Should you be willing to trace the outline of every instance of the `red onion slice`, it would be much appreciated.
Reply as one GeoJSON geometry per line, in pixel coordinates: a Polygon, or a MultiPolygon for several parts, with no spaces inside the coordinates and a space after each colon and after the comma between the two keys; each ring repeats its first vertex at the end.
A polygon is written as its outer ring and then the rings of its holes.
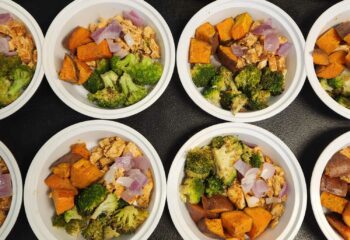
{"type": "Polygon", "coordinates": [[[279,47],[279,40],[277,34],[273,33],[270,33],[265,37],[264,42],[264,49],[267,51],[275,53],[279,47]]]}
{"type": "Polygon", "coordinates": [[[127,154],[127,155],[120,157],[116,158],[115,163],[117,167],[118,168],[122,168],[126,170],[127,171],[131,169],[132,169],[133,165],[132,156],[131,154],[127,154]]]}
{"type": "Polygon", "coordinates": [[[242,57],[244,54],[244,50],[241,46],[237,45],[231,45],[231,50],[234,55],[238,57],[242,57]]]}
{"type": "Polygon", "coordinates": [[[210,63],[215,67],[220,67],[222,65],[217,58],[213,55],[211,55],[210,59],[210,63]]]}
{"type": "Polygon", "coordinates": [[[91,38],[98,44],[102,42],[105,39],[115,39],[119,38],[122,28],[120,24],[116,21],[112,21],[107,27],[98,29],[94,32],[91,34],[91,38]]]}
{"type": "Polygon", "coordinates": [[[9,51],[9,45],[8,40],[4,37],[0,37],[0,53],[7,54],[9,51]]]}
{"type": "Polygon", "coordinates": [[[121,50],[113,54],[116,56],[120,57],[121,59],[128,55],[130,53],[124,49],[121,49],[121,50]]]}
{"type": "Polygon", "coordinates": [[[240,159],[239,160],[235,162],[234,166],[238,172],[244,176],[245,175],[247,171],[251,169],[250,165],[246,163],[240,159]]]}
{"type": "Polygon", "coordinates": [[[4,14],[0,14],[0,23],[1,25],[5,24],[9,21],[13,19],[12,16],[8,13],[2,13],[4,14]]]}
{"type": "Polygon", "coordinates": [[[130,170],[125,174],[129,177],[135,180],[142,185],[142,186],[146,184],[148,179],[147,178],[139,169],[132,169],[130,170]]]}
{"type": "Polygon", "coordinates": [[[129,12],[127,12],[123,11],[123,16],[124,18],[129,20],[136,26],[140,27],[144,25],[144,21],[139,15],[136,11],[132,10],[129,12]]]}
{"type": "Polygon", "coordinates": [[[108,39],[107,41],[109,48],[109,50],[113,53],[119,52],[121,49],[120,45],[112,40],[113,39],[108,39]]]}
{"type": "Polygon", "coordinates": [[[259,169],[257,168],[252,168],[250,169],[245,173],[244,177],[247,178],[252,178],[256,179],[258,172],[259,174],[259,169]]]}
{"type": "Polygon", "coordinates": [[[263,196],[269,189],[265,181],[264,181],[260,179],[256,181],[253,186],[252,189],[254,196],[259,198],[263,196]]]}
{"type": "Polygon", "coordinates": [[[127,188],[129,188],[135,180],[129,177],[119,177],[116,182],[117,183],[127,188]]]}
{"type": "Polygon", "coordinates": [[[139,169],[143,172],[145,173],[150,167],[150,163],[148,159],[142,156],[138,156],[140,157],[137,157],[133,159],[134,165],[133,167],[137,169],[139,169]]]}
{"type": "Polygon", "coordinates": [[[0,175],[0,197],[7,197],[12,196],[12,185],[11,178],[10,174],[4,174],[0,175]]]}
{"type": "Polygon", "coordinates": [[[277,55],[281,56],[285,56],[283,57],[287,56],[290,49],[292,47],[292,43],[287,42],[283,44],[282,44],[277,51],[277,55]]]}
{"type": "Polygon", "coordinates": [[[273,197],[269,198],[267,198],[266,197],[265,202],[267,205],[275,203],[280,203],[283,201],[279,198],[273,197]]]}
{"type": "Polygon", "coordinates": [[[105,174],[103,178],[106,183],[109,184],[114,182],[115,180],[115,174],[118,168],[117,164],[115,163],[111,165],[109,169],[105,174]]]}
{"type": "Polygon", "coordinates": [[[244,192],[247,193],[251,191],[249,190],[251,190],[255,183],[256,179],[252,178],[242,178],[241,182],[241,186],[244,192]]]}
{"type": "Polygon", "coordinates": [[[125,37],[123,37],[126,43],[129,47],[132,47],[134,44],[134,40],[132,36],[128,33],[123,36],[125,37]]]}
{"type": "Polygon", "coordinates": [[[121,198],[125,201],[129,203],[135,198],[136,194],[128,190],[126,190],[121,194],[121,198]]]}
{"type": "Polygon", "coordinates": [[[273,164],[268,163],[264,163],[263,166],[263,170],[262,168],[261,175],[260,175],[263,179],[267,180],[271,178],[274,174],[275,172],[275,168],[273,164]]]}
{"type": "Polygon", "coordinates": [[[257,205],[259,202],[259,198],[258,198],[254,196],[248,196],[250,197],[246,197],[246,202],[247,200],[248,207],[253,207],[257,206],[257,205]]]}
{"type": "Polygon", "coordinates": [[[288,190],[288,185],[289,184],[285,183],[282,188],[279,194],[279,198],[281,198],[285,195],[287,194],[288,190]]]}

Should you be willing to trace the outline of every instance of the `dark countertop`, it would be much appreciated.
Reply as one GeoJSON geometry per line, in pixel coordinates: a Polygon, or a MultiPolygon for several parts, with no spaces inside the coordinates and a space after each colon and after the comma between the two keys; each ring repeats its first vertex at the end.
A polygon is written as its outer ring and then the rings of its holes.
{"type": "MultiPolygon", "coordinates": [[[[296,100],[284,111],[271,119],[254,123],[272,132],[282,139],[291,149],[298,158],[304,172],[307,184],[309,184],[313,167],[321,152],[329,142],[343,133],[350,130],[349,121],[339,116],[324,105],[318,98],[311,88],[307,80],[304,87],[296,100]]],[[[200,130],[222,121],[207,114],[195,105],[185,93],[175,69],[173,78],[167,89],[160,99],[148,109],[137,115],[119,121],[132,127],[141,133],[151,142],[158,152],[162,160],[167,174],[177,151],[187,139],[200,130]]],[[[44,78],[40,87],[34,96],[21,110],[9,117],[0,121],[0,138],[10,149],[17,159],[24,181],[26,173],[33,158],[42,145],[53,135],[64,128],[72,124],[91,119],[72,110],[57,98],[44,78]]],[[[172,31],[176,44],[187,21],[201,8],[210,2],[209,0],[146,0],[152,5],[164,16],[172,31]]],[[[305,37],[314,22],[325,10],[338,1],[326,0],[296,0],[292,1],[280,0],[273,0],[274,3],[286,11],[299,25],[305,37]]],[[[15,0],[31,13],[45,32],[54,18],[70,1],[66,0],[53,1],[41,0],[15,0]]],[[[307,212],[302,226],[296,239],[304,240],[309,239],[324,239],[313,215],[310,203],[308,202],[307,212]]],[[[181,239],[172,222],[166,205],[160,224],[149,239],[181,239]]],[[[8,239],[36,239],[29,225],[22,207],[19,217],[8,239]]]]}

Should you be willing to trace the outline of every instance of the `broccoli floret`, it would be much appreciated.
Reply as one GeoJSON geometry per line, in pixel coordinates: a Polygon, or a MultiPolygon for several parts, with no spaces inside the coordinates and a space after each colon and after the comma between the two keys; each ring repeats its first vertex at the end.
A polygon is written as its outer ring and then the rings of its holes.
{"type": "Polygon", "coordinates": [[[220,97],[220,104],[223,109],[227,110],[231,110],[233,98],[236,96],[236,93],[231,91],[223,91],[225,92],[221,92],[220,97]]]}
{"type": "Polygon", "coordinates": [[[64,216],[64,214],[59,214],[61,215],[54,215],[52,218],[52,224],[54,227],[58,227],[60,228],[65,227],[66,223],[64,216]]]}
{"type": "Polygon", "coordinates": [[[224,78],[219,75],[217,75],[212,79],[210,84],[211,88],[214,88],[218,90],[219,91],[225,91],[227,88],[226,83],[224,78]]]}
{"type": "Polygon", "coordinates": [[[107,190],[102,184],[96,183],[87,188],[83,189],[77,197],[76,202],[77,207],[78,211],[81,215],[86,216],[91,215],[95,209],[97,207],[103,202],[107,195],[107,190]]]}
{"type": "Polygon", "coordinates": [[[121,198],[118,200],[118,209],[123,208],[124,208],[124,207],[129,205],[129,203],[125,201],[121,198]]]}
{"type": "Polygon", "coordinates": [[[75,207],[69,210],[64,213],[64,218],[67,223],[71,221],[72,220],[81,220],[82,218],[82,217],[78,212],[76,206],[73,206],[75,207]]]}
{"type": "Polygon", "coordinates": [[[220,136],[216,136],[218,137],[214,137],[211,141],[211,147],[216,148],[220,148],[224,145],[225,141],[224,143],[224,137],[220,136]]]}
{"type": "Polygon", "coordinates": [[[11,81],[5,77],[0,77],[0,108],[6,106],[12,102],[12,98],[11,100],[8,96],[8,91],[11,85],[11,81]]]}
{"type": "Polygon", "coordinates": [[[95,219],[102,214],[109,216],[110,215],[118,208],[118,200],[117,196],[113,193],[109,193],[106,198],[96,209],[91,217],[91,219],[95,219]]]}
{"type": "Polygon", "coordinates": [[[248,91],[248,92],[255,88],[260,83],[261,77],[262,74],[260,69],[253,65],[248,65],[239,72],[236,76],[234,80],[235,83],[238,88],[241,89],[246,92],[248,91]]]}
{"type": "Polygon", "coordinates": [[[234,96],[232,100],[231,110],[233,114],[235,114],[241,111],[248,102],[248,98],[243,94],[238,94],[234,96]]]}
{"type": "Polygon", "coordinates": [[[260,168],[260,167],[263,163],[264,162],[262,156],[260,154],[254,153],[253,153],[251,157],[249,162],[252,167],[255,168],[260,168]]]}
{"type": "Polygon", "coordinates": [[[342,88],[344,84],[344,80],[340,77],[338,77],[334,78],[328,79],[328,85],[334,89],[336,89],[334,90],[340,89],[342,88]]]}
{"type": "Polygon", "coordinates": [[[271,95],[269,91],[261,90],[260,90],[257,89],[252,91],[250,96],[249,103],[248,105],[251,110],[260,110],[265,108],[268,107],[268,102],[270,98],[271,95]]]}
{"type": "Polygon", "coordinates": [[[186,178],[183,183],[180,187],[180,194],[181,198],[184,202],[188,202],[191,204],[197,204],[200,202],[201,198],[204,193],[205,189],[204,181],[202,179],[194,178],[186,178]]]}
{"type": "Polygon", "coordinates": [[[104,240],[104,229],[109,223],[105,217],[101,217],[103,218],[94,219],[90,221],[88,225],[84,228],[82,229],[81,233],[84,238],[88,240],[104,240]]]}
{"type": "Polygon", "coordinates": [[[67,233],[73,236],[78,236],[80,233],[82,228],[83,222],[82,220],[74,219],[70,221],[68,221],[70,222],[65,225],[65,229],[67,233]]]}
{"type": "Polygon", "coordinates": [[[210,177],[206,179],[205,186],[205,192],[208,197],[211,197],[215,195],[220,195],[224,193],[225,191],[223,182],[219,177],[215,176],[210,176],[210,177]]]}
{"type": "Polygon", "coordinates": [[[285,79],[284,76],[281,72],[277,71],[271,71],[267,66],[265,69],[264,67],[263,73],[261,79],[261,85],[264,91],[265,90],[270,91],[271,95],[274,96],[280,95],[284,90],[285,83],[285,79]]]}
{"type": "Polygon", "coordinates": [[[123,93],[126,97],[126,100],[125,105],[127,105],[128,106],[136,103],[143,99],[146,95],[147,97],[148,92],[147,88],[143,86],[140,86],[134,83],[130,75],[126,73],[124,73],[119,82],[123,93]]]}
{"type": "Polygon", "coordinates": [[[211,152],[209,148],[194,148],[187,153],[185,165],[185,171],[187,175],[187,176],[196,178],[205,179],[214,169],[214,165],[212,156],[211,152]]]}
{"type": "Polygon", "coordinates": [[[119,75],[122,75],[123,72],[127,72],[131,66],[132,66],[138,63],[139,59],[135,54],[128,54],[125,58],[121,59],[121,58],[117,56],[113,56],[110,61],[111,69],[119,75]]]}
{"type": "Polygon", "coordinates": [[[328,79],[323,79],[325,78],[321,79],[320,78],[320,83],[323,89],[327,91],[328,92],[332,92],[333,90],[333,89],[328,83],[328,79]]]}
{"type": "Polygon", "coordinates": [[[124,105],[126,101],[126,96],[122,93],[117,90],[116,89],[107,87],[101,90],[100,90],[93,94],[91,93],[88,94],[88,100],[94,103],[98,106],[102,108],[107,108],[111,109],[120,107],[124,105]]]}
{"type": "Polygon", "coordinates": [[[33,76],[33,70],[29,67],[25,65],[20,65],[18,66],[12,70],[9,76],[12,81],[13,81],[12,84],[8,90],[8,94],[9,98],[13,100],[17,99],[24,90],[29,84],[33,76]]]}
{"type": "Polygon", "coordinates": [[[339,104],[345,107],[350,109],[350,99],[346,97],[342,96],[339,96],[336,100],[339,104]]]}
{"type": "Polygon", "coordinates": [[[106,226],[104,229],[104,239],[107,240],[119,237],[120,235],[117,231],[110,226],[106,226]]]}
{"type": "Polygon", "coordinates": [[[221,107],[226,110],[231,110],[233,114],[236,114],[238,112],[247,104],[248,100],[248,99],[244,94],[230,90],[231,91],[227,91],[221,92],[221,96],[220,103],[221,107]]]}
{"type": "Polygon", "coordinates": [[[212,87],[208,88],[205,88],[202,93],[202,94],[208,101],[217,106],[220,106],[220,93],[219,89],[212,87]]]}
{"type": "Polygon", "coordinates": [[[213,65],[209,64],[195,64],[191,70],[191,73],[192,79],[194,83],[197,87],[206,87],[208,86],[210,82],[217,73],[216,69],[213,65]]]}
{"type": "Polygon", "coordinates": [[[160,79],[162,75],[163,71],[163,67],[159,62],[153,61],[151,58],[147,57],[142,57],[144,58],[140,62],[130,66],[127,71],[135,82],[136,84],[145,85],[155,85],[160,79]]]}
{"type": "Polygon", "coordinates": [[[20,57],[16,55],[17,56],[5,56],[4,54],[0,54],[0,76],[7,76],[13,68],[15,68],[21,65],[22,62],[21,61],[20,57]]]}
{"type": "Polygon", "coordinates": [[[137,208],[134,206],[127,206],[123,208],[118,210],[113,216],[111,220],[111,226],[121,233],[131,233],[135,231],[147,218],[149,215],[148,211],[144,209],[137,208]]]}
{"type": "Polygon", "coordinates": [[[96,93],[98,90],[102,90],[104,87],[105,86],[103,81],[98,72],[96,71],[94,71],[88,79],[83,85],[87,91],[88,90],[91,93],[96,93]]]}
{"type": "Polygon", "coordinates": [[[101,59],[97,61],[96,69],[95,69],[98,73],[102,74],[110,70],[110,63],[109,59],[104,58],[106,59],[101,59]]]}
{"type": "Polygon", "coordinates": [[[231,87],[231,85],[233,82],[233,73],[229,70],[223,66],[219,68],[218,75],[215,75],[211,81],[211,86],[220,90],[220,91],[224,91],[227,90],[228,87],[231,87]]]}
{"type": "Polygon", "coordinates": [[[250,159],[253,153],[253,151],[250,147],[245,144],[242,144],[242,149],[243,153],[241,155],[241,159],[247,163],[250,163],[250,159]]]}
{"type": "Polygon", "coordinates": [[[104,86],[107,87],[111,88],[115,88],[119,77],[118,76],[115,72],[111,71],[107,71],[109,72],[105,72],[105,73],[100,75],[104,83],[104,86]]]}
{"type": "Polygon", "coordinates": [[[340,76],[336,78],[342,79],[343,83],[343,85],[341,89],[337,89],[333,90],[333,93],[338,94],[340,94],[347,97],[350,97],[350,75],[348,74],[343,74],[340,76]]]}

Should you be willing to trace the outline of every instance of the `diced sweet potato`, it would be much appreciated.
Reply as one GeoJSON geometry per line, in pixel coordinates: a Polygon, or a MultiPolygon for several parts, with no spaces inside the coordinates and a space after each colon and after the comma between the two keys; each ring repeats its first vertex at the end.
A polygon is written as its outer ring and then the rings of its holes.
{"type": "Polygon", "coordinates": [[[62,189],[54,189],[52,192],[52,198],[54,202],[56,213],[58,215],[62,214],[63,213],[68,210],[72,209],[74,206],[74,193],[72,190],[62,189]]]}
{"type": "Polygon", "coordinates": [[[73,191],[75,195],[78,193],[77,190],[72,184],[68,178],[63,178],[57,175],[53,174],[52,174],[45,179],[45,183],[51,190],[58,189],[64,189],[73,191]]]}
{"type": "Polygon", "coordinates": [[[104,58],[110,58],[113,56],[109,48],[108,44],[106,40],[103,40],[101,43],[97,44],[94,42],[79,46],[77,49],[77,59],[84,62],[97,60],[104,58]]]}
{"type": "Polygon", "coordinates": [[[321,205],[331,211],[334,212],[341,214],[343,213],[345,207],[348,202],[345,198],[342,198],[330,193],[326,192],[322,192],[321,195],[321,205]]]}
{"type": "Polygon", "coordinates": [[[67,54],[65,54],[65,55],[61,69],[59,74],[59,78],[62,80],[74,83],[76,83],[78,80],[77,72],[75,64],[73,58],[67,54]]]}
{"type": "Polygon", "coordinates": [[[82,157],[80,155],[69,152],[58,159],[49,167],[52,168],[62,163],[67,163],[72,164],[81,159],[82,157]]]}
{"type": "Polygon", "coordinates": [[[335,29],[340,37],[343,38],[347,35],[350,34],[350,21],[346,21],[348,22],[343,22],[339,24],[336,27],[335,25],[335,29]]]}
{"type": "Polygon", "coordinates": [[[75,28],[69,37],[68,42],[68,49],[73,53],[75,52],[76,48],[82,45],[84,45],[93,41],[90,36],[91,34],[90,30],[79,26],[75,28]]]}
{"type": "Polygon", "coordinates": [[[189,59],[189,63],[210,63],[210,58],[212,50],[212,46],[208,43],[204,41],[198,40],[194,38],[192,38],[190,44],[189,59]]]}
{"type": "Polygon", "coordinates": [[[187,203],[186,205],[190,215],[193,221],[197,223],[198,222],[202,219],[206,217],[206,212],[203,207],[198,204],[193,204],[187,203]]]}
{"type": "Polygon", "coordinates": [[[69,163],[61,163],[59,164],[51,169],[51,170],[53,174],[58,176],[62,178],[69,178],[70,174],[70,170],[71,164],[69,163]]]}
{"type": "Polygon", "coordinates": [[[78,84],[84,84],[88,79],[91,75],[93,71],[85,62],[80,61],[77,59],[75,59],[75,61],[78,71],[78,84]]]}
{"type": "Polygon", "coordinates": [[[226,67],[232,71],[236,71],[237,59],[238,61],[237,56],[234,55],[230,47],[228,47],[220,45],[218,49],[218,58],[222,65],[226,67]]]}
{"type": "Polygon", "coordinates": [[[338,63],[343,65],[346,64],[345,58],[347,54],[345,51],[339,50],[341,51],[336,51],[329,55],[329,62],[332,63],[338,63]]]}
{"type": "Polygon", "coordinates": [[[328,65],[329,63],[329,59],[328,54],[323,51],[324,50],[319,49],[315,49],[312,54],[314,64],[319,65],[328,65]]]}
{"type": "Polygon", "coordinates": [[[205,23],[201,25],[196,29],[195,36],[196,39],[204,41],[209,43],[212,47],[212,53],[216,52],[216,50],[219,44],[219,40],[218,35],[213,25],[212,25],[208,22],[205,23]]]}
{"type": "Polygon", "coordinates": [[[242,211],[228,211],[230,212],[225,212],[221,214],[222,223],[225,230],[230,234],[235,237],[241,237],[246,233],[250,231],[253,225],[253,219],[242,211]]]}
{"type": "Polygon", "coordinates": [[[336,195],[341,197],[345,197],[347,194],[348,188],[348,184],[340,179],[341,178],[332,178],[325,175],[323,175],[321,179],[321,185],[320,189],[321,191],[325,191],[336,195]]]}
{"type": "Polygon", "coordinates": [[[89,159],[90,155],[90,152],[87,148],[85,143],[77,143],[75,144],[74,144],[70,146],[71,152],[72,153],[80,155],[81,157],[85,159],[89,159]]]}
{"type": "Polygon", "coordinates": [[[81,159],[72,165],[71,172],[71,179],[72,185],[78,188],[84,188],[90,185],[100,179],[103,175],[103,173],[94,165],[89,161],[84,159],[81,159]]]}
{"type": "Polygon", "coordinates": [[[251,229],[248,233],[248,235],[250,239],[254,239],[261,235],[265,230],[270,222],[272,218],[272,214],[268,211],[265,209],[261,207],[256,207],[254,208],[246,208],[245,207],[244,212],[253,219],[253,225],[251,229]]]}
{"type": "Polygon", "coordinates": [[[342,214],[342,217],[345,224],[349,227],[350,227],[350,203],[347,203],[347,204],[342,214]]]}
{"type": "Polygon", "coordinates": [[[344,37],[344,41],[349,45],[350,45],[350,33],[348,34],[344,37]]]}
{"type": "Polygon", "coordinates": [[[328,79],[337,77],[338,76],[343,72],[345,68],[342,64],[336,63],[330,63],[330,64],[326,66],[322,66],[317,69],[316,72],[317,76],[320,78],[324,78],[328,79]]]}
{"type": "Polygon", "coordinates": [[[333,28],[332,28],[322,35],[317,39],[316,44],[317,46],[328,54],[329,54],[332,52],[339,46],[341,39],[338,34],[336,30],[333,28]]]}
{"type": "Polygon", "coordinates": [[[246,12],[239,15],[235,18],[235,22],[233,26],[232,25],[231,34],[233,39],[236,40],[243,38],[249,31],[253,21],[252,17],[246,12]]]}
{"type": "Polygon", "coordinates": [[[343,222],[336,217],[336,216],[328,214],[326,217],[329,223],[344,239],[345,240],[350,240],[350,227],[346,226],[343,222]]]}
{"type": "Polygon", "coordinates": [[[210,237],[217,237],[224,238],[225,236],[221,219],[211,219],[205,218],[200,221],[197,223],[199,230],[210,237]]]}
{"type": "Polygon", "coordinates": [[[334,154],[328,162],[325,169],[325,174],[330,177],[339,177],[344,176],[350,174],[350,158],[341,152],[338,152],[334,154]]]}
{"type": "Polygon", "coordinates": [[[202,204],[204,209],[209,213],[219,213],[233,210],[233,206],[229,199],[227,197],[219,195],[216,195],[209,198],[205,196],[202,197],[202,204]]]}
{"type": "Polygon", "coordinates": [[[350,67],[350,51],[346,56],[345,59],[346,65],[349,69],[350,67]]]}
{"type": "Polygon", "coordinates": [[[224,20],[216,25],[216,27],[219,37],[220,41],[224,43],[229,41],[232,39],[231,30],[234,23],[234,21],[232,17],[229,17],[224,20]]]}

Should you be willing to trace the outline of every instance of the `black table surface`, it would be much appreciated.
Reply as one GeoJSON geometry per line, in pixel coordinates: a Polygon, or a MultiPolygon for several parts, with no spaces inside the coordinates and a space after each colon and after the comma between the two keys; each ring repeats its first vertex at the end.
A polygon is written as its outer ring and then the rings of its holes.
{"type": "MultiPolygon", "coordinates": [[[[255,123],[280,137],[291,149],[298,159],[303,169],[308,187],[315,162],[322,151],[333,139],[350,130],[349,121],[330,110],[321,102],[311,88],[307,80],[296,100],[286,109],[281,113],[267,120],[255,123]]],[[[135,129],[145,136],[153,145],[160,155],[167,174],[176,153],[185,141],[198,131],[222,121],[206,113],[196,106],[185,92],[180,82],[176,69],[167,89],[157,102],[141,113],[118,121],[135,129]]],[[[0,121],[0,140],[4,142],[14,154],[20,168],[24,180],[30,164],[36,153],[45,142],[57,132],[73,124],[91,119],[72,110],[62,102],[53,92],[44,78],[40,87],[33,97],[24,107],[10,117],[0,121]]],[[[169,25],[176,44],[184,27],[190,18],[200,9],[212,1],[206,0],[146,0],[161,13],[169,25]]],[[[284,10],[296,21],[306,38],[309,30],[316,19],[328,8],[339,1],[329,0],[273,0],[273,2],[284,10]]],[[[70,1],[66,0],[15,0],[32,14],[37,21],[45,34],[51,22],[55,17],[70,1]]],[[[167,206],[166,206],[159,224],[149,239],[160,239],[169,240],[182,239],[173,225],[167,206]]],[[[309,201],[306,216],[296,239],[325,239],[316,222],[309,201]]],[[[36,238],[29,225],[22,205],[18,219],[8,238],[17,240],[22,239],[30,240],[36,238]]]]}

